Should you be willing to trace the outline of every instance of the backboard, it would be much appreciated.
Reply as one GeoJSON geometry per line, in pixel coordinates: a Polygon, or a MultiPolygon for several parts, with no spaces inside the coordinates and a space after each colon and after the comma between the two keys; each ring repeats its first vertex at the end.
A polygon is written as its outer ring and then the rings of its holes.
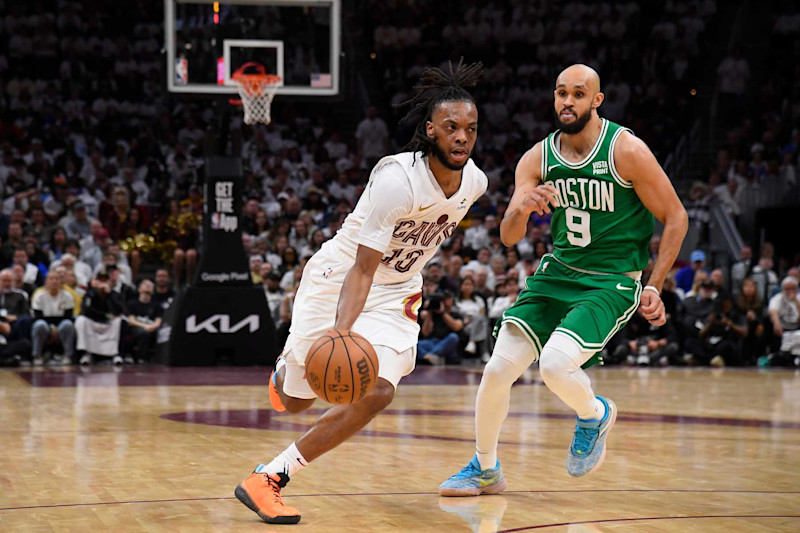
{"type": "Polygon", "coordinates": [[[339,68],[341,23],[340,0],[225,0],[217,2],[209,0],[165,0],[165,37],[167,61],[167,87],[170,92],[214,95],[237,94],[236,86],[231,82],[231,76],[241,64],[252,61],[264,64],[267,73],[282,76],[277,95],[329,96],[338,94],[340,75],[339,68]]]}

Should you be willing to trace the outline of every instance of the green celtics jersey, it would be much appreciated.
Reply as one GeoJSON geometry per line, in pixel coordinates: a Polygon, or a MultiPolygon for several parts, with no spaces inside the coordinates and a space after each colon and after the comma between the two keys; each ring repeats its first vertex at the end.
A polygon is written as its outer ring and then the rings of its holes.
{"type": "Polygon", "coordinates": [[[614,146],[621,133],[630,130],[602,118],[602,127],[600,135],[594,147],[584,160],[574,163],[567,162],[558,151],[560,132],[551,133],[544,142],[542,162],[542,182],[552,183],[558,191],[559,205],[554,211],[551,224],[554,247],[553,255],[556,259],[573,268],[610,273],[621,273],[644,270],[648,262],[648,244],[654,229],[654,219],[635,193],[632,183],[621,178],[614,165],[614,146]]]}

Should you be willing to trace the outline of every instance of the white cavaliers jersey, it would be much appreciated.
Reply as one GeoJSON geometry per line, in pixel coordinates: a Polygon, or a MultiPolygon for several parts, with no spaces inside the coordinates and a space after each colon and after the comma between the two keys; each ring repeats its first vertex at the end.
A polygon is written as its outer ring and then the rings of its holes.
{"type": "Polygon", "coordinates": [[[352,213],[348,215],[335,237],[323,245],[323,251],[327,248],[345,255],[349,258],[355,258],[359,243],[365,244],[362,232],[366,217],[370,212],[371,188],[376,177],[383,167],[397,162],[405,174],[406,182],[404,186],[410,188],[411,198],[396,218],[390,240],[384,251],[384,256],[373,278],[373,284],[392,284],[405,282],[418,275],[427,263],[433,258],[441,244],[450,237],[471,206],[487,190],[488,178],[470,159],[463,169],[460,188],[450,198],[446,198],[429,167],[428,160],[421,152],[406,152],[382,158],[373,169],[369,182],[352,213]]]}

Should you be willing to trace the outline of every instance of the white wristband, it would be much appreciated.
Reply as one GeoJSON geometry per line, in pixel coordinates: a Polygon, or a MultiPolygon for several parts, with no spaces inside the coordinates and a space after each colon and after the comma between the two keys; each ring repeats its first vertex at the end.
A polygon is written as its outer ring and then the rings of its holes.
{"type": "Polygon", "coordinates": [[[643,290],[650,290],[654,292],[658,295],[660,296],[660,291],[656,288],[654,286],[648,285],[646,286],[645,286],[643,290]]]}

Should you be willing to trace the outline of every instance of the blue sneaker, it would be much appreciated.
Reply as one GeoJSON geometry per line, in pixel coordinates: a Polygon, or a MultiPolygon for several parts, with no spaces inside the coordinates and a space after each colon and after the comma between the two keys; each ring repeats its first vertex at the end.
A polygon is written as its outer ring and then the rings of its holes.
{"type": "Polygon", "coordinates": [[[438,493],[442,496],[477,496],[483,494],[496,494],[506,489],[507,485],[499,461],[493,469],[482,470],[476,454],[469,463],[460,471],[453,475],[440,485],[438,493]]]}
{"type": "Polygon", "coordinates": [[[586,475],[595,471],[602,465],[606,454],[606,443],[607,437],[616,420],[617,408],[613,401],[597,396],[606,408],[606,413],[601,421],[576,419],[576,425],[575,434],[567,455],[567,470],[570,475],[577,477],[586,475]]]}

